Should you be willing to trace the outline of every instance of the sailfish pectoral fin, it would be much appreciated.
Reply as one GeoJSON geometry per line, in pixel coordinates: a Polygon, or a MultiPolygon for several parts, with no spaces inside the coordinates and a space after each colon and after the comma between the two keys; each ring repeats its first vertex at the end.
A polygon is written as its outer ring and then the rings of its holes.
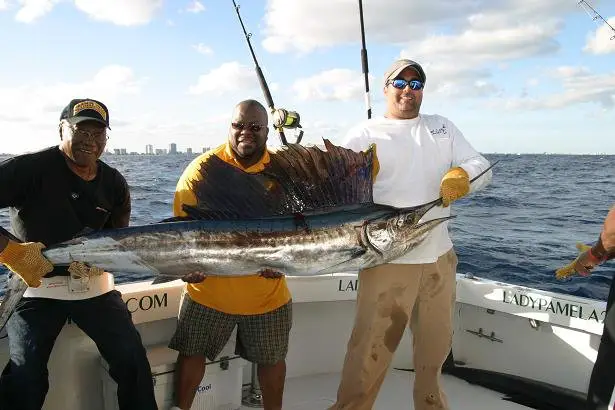
{"type": "Polygon", "coordinates": [[[387,254],[395,254],[403,250],[403,254],[404,253],[408,252],[414,248],[424,240],[432,229],[444,222],[451,219],[455,218],[456,216],[453,215],[445,217],[437,218],[417,224],[412,227],[413,235],[412,233],[413,238],[409,238],[409,239],[406,243],[402,243],[392,247],[387,250],[387,254]]]}

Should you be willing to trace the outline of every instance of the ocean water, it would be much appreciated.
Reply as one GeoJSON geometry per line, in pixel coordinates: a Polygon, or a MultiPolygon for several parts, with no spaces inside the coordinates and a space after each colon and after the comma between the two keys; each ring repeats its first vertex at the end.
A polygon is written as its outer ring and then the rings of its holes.
{"type": "MultiPolygon", "coordinates": [[[[485,154],[490,161],[501,161],[495,166],[493,181],[488,187],[455,203],[452,212],[456,217],[450,224],[450,229],[459,258],[458,273],[471,273],[476,276],[568,294],[606,300],[615,263],[607,263],[600,267],[588,278],[575,277],[561,281],[554,279],[554,270],[574,259],[576,255],[575,242],[591,243],[597,239],[602,221],[611,205],[615,203],[615,185],[612,177],[615,173],[615,156],[515,155],[485,154]]],[[[175,185],[183,169],[195,156],[181,155],[170,156],[122,156],[104,155],[103,160],[115,167],[125,176],[131,188],[132,208],[131,224],[147,224],[172,216],[172,202],[175,185]]],[[[8,229],[9,223],[7,210],[0,210],[0,225],[8,229]]],[[[144,278],[118,275],[116,283],[136,281],[144,278]]]]}

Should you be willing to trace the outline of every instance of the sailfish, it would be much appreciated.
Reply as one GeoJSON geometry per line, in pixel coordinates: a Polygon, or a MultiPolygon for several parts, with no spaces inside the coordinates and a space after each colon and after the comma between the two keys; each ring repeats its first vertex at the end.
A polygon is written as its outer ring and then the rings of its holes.
{"type": "MultiPolygon", "coordinates": [[[[270,268],[292,276],[312,276],[360,270],[389,262],[412,250],[425,239],[433,228],[447,220],[452,216],[423,221],[424,214],[442,203],[440,198],[415,207],[400,208],[374,203],[372,194],[375,147],[359,152],[337,146],[325,139],[324,147],[289,144],[271,151],[269,162],[260,173],[248,173],[213,156],[203,163],[200,170],[201,176],[192,187],[197,197],[197,206],[183,206],[189,217],[171,218],[157,223],[98,231],[44,249],[42,254],[54,264],[56,270],[65,270],[70,263],[77,261],[101,268],[111,273],[156,275],[153,284],[177,279],[196,271],[209,275],[230,276],[253,275],[261,269],[270,268]]],[[[5,297],[0,306],[0,329],[5,324],[28,285],[14,275],[10,280],[5,297]]]]}

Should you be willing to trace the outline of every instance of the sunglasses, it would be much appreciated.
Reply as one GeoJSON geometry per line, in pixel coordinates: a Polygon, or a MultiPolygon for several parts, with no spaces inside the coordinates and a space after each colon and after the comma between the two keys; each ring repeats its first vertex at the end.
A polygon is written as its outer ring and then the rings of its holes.
{"type": "Polygon", "coordinates": [[[413,90],[419,90],[423,89],[424,85],[424,83],[418,80],[412,80],[408,81],[403,79],[395,79],[390,81],[389,80],[389,84],[398,89],[403,89],[407,86],[409,85],[412,91],[413,90]]]}
{"type": "Polygon", "coordinates": [[[100,144],[105,143],[108,139],[105,128],[99,131],[88,131],[80,129],[70,123],[68,127],[72,130],[73,136],[79,139],[85,139],[90,138],[96,142],[100,144]]]}
{"type": "Polygon", "coordinates": [[[240,122],[234,122],[230,124],[232,125],[232,127],[237,130],[242,130],[247,129],[252,132],[258,132],[267,126],[263,125],[254,123],[245,124],[240,122]]]}

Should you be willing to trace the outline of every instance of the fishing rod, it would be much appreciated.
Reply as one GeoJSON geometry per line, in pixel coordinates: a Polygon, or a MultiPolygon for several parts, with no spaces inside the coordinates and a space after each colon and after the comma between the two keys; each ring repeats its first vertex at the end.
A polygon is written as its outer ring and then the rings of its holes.
{"type": "Polygon", "coordinates": [[[365,101],[367,109],[367,116],[369,120],[371,117],[371,106],[369,86],[368,69],[368,60],[366,46],[365,34],[363,14],[363,7],[362,0],[359,0],[359,9],[360,23],[362,46],[361,53],[362,71],[364,75],[365,91],[365,101]]]}
{"type": "Polygon", "coordinates": [[[497,160],[491,164],[490,165],[490,166],[481,172],[476,176],[469,181],[471,183],[475,182],[477,180],[485,174],[490,170],[498,163],[501,161],[499,160],[497,160]]]}
{"type": "Polygon", "coordinates": [[[610,37],[610,41],[615,39],[615,28],[604,19],[588,2],[584,0],[581,0],[577,3],[584,9],[591,19],[597,22],[598,20],[602,21],[605,25],[609,27],[614,34],[610,37]]]}
{"type": "MultiPolygon", "coordinates": [[[[240,6],[233,0],[233,4],[244,34],[253,60],[255,64],[255,70],[263,93],[267,104],[272,114],[273,125],[277,132],[283,145],[288,145],[286,137],[284,133],[284,128],[291,129],[302,128],[300,122],[300,116],[297,112],[284,109],[276,109],[274,105],[273,99],[266,81],[257,59],[250,40],[252,33],[248,33],[246,29],[240,14],[240,6]]],[[[300,130],[295,142],[300,144],[303,134],[303,130],[300,130]]]]}

